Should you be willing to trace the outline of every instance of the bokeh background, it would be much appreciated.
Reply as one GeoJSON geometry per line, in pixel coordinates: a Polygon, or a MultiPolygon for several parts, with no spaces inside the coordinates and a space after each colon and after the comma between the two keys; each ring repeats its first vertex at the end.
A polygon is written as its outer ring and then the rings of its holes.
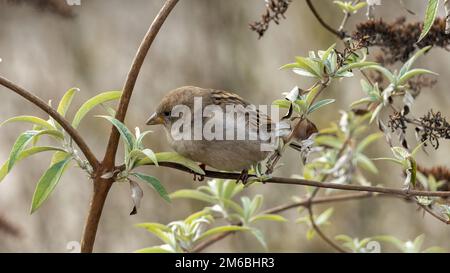
{"type": "MultiPolygon", "coordinates": [[[[166,91],[184,85],[193,85],[232,90],[255,104],[267,104],[295,86],[306,87],[311,83],[288,71],[278,70],[280,66],[293,60],[295,55],[306,55],[309,50],[327,49],[336,39],[320,26],[302,0],[294,0],[280,25],[272,24],[263,39],[257,39],[257,34],[249,30],[248,24],[258,19],[265,8],[263,0],[181,0],[162,28],[152,47],[139,76],[127,118],[127,126],[145,128],[144,121],[166,91]]],[[[67,7],[63,0],[33,1],[0,0],[0,74],[32,91],[45,100],[52,100],[55,105],[67,89],[75,86],[81,89],[72,105],[78,105],[99,92],[111,90],[120,90],[140,41],[163,2],[159,0],[81,0],[81,6],[67,7]]],[[[36,182],[49,163],[50,155],[39,155],[21,162],[0,185],[0,220],[3,226],[0,230],[0,252],[67,252],[66,244],[80,239],[91,194],[91,184],[80,170],[75,168],[68,171],[48,201],[33,216],[28,213],[36,182]]],[[[450,231],[448,227],[427,215],[423,215],[415,206],[396,199],[382,198],[336,203],[331,225],[323,230],[330,236],[345,234],[359,238],[383,234],[392,234],[403,240],[412,239],[422,233],[426,234],[425,246],[438,245],[450,249],[450,231]]],[[[165,203],[152,189],[145,187],[142,207],[136,216],[128,216],[132,207],[128,184],[114,184],[107,201],[97,236],[95,252],[128,252],[160,243],[154,236],[133,226],[141,222],[168,222],[183,218],[202,207],[202,203],[188,200],[176,200],[171,204],[165,203]]],[[[291,220],[287,223],[265,223],[261,225],[271,252],[315,252],[332,251],[318,237],[310,241],[305,239],[305,226],[294,223],[299,214],[295,209],[282,214],[291,220]]],[[[431,107],[450,117],[448,96],[449,54],[440,48],[418,61],[419,66],[438,72],[441,76],[437,85],[420,96],[412,111],[419,116],[431,107]]],[[[338,117],[338,109],[346,109],[353,100],[364,97],[359,85],[359,77],[350,80],[334,82],[323,96],[337,98],[337,102],[313,117],[313,121],[322,129],[338,117]]],[[[290,201],[293,195],[303,195],[305,188],[298,186],[268,184],[247,189],[244,193],[250,196],[260,193],[265,197],[264,209],[290,201]]],[[[0,86],[0,119],[4,120],[15,115],[29,114],[46,117],[40,110],[4,88],[0,86]]],[[[103,156],[110,127],[107,122],[89,116],[79,129],[97,155],[103,156]]],[[[383,1],[383,6],[376,11],[376,16],[390,22],[399,16],[406,16],[409,21],[422,20],[425,3],[420,0],[408,0],[406,5],[418,15],[407,14],[398,1],[383,1]]],[[[257,241],[249,235],[238,233],[210,247],[205,251],[240,252],[263,251],[257,241]]],[[[192,180],[192,176],[175,170],[148,167],[147,171],[159,178],[170,192],[183,188],[194,188],[200,185],[192,180]]],[[[10,124],[0,128],[0,162],[6,160],[13,142],[20,132],[29,128],[27,124],[10,124]]],[[[381,171],[379,177],[370,177],[374,184],[402,187],[401,170],[389,164],[377,163],[381,171]]],[[[448,145],[444,140],[439,150],[418,156],[420,163],[426,166],[449,164],[448,145]]],[[[327,22],[337,27],[343,15],[331,0],[314,1],[327,22]]],[[[277,175],[289,176],[300,172],[300,161],[296,153],[287,153],[283,159],[284,167],[277,171],[277,175]]],[[[169,151],[162,128],[155,128],[145,144],[156,151],[169,151]]],[[[380,141],[371,147],[370,154],[374,156],[390,155],[388,145],[380,141]]],[[[352,30],[356,22],[365,20],[364,11],[350,19],[347,29],[352,30]]],[[[318,212],[325,210],[327,205],[319,205],[314,208],[318,212]]],[[[97,109],[95,113],[102,113],[102,109],[97,109]]]]}

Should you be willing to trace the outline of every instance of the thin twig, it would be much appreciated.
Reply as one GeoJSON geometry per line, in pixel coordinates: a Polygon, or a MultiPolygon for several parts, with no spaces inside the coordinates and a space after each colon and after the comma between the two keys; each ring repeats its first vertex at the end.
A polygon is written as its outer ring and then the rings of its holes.
{"type": "Polygon", "coordinates": [[[317,225],[315,221],[314,216],[312,209],[311,202],[309,206],[307,206],[307,207],[309,218],[311,225],[311,226],[320,237],[329,245],[336,250],[341,253],[346,253],[346,251],[332,240],[333,239],[328,238],[317,225]]]}
{"type": "MultiPolygon", "coordinates": [[[[378,195],[371,193],[367,193],[346,194],[319,198],[315,199],[312,203],[317,204],[321,204],[335,202],[346,201],[372,197],[379,196],[384,196],[382,195],[378,195]]],[[[228,232],[224,232],[214,236],[195,246],[190,252],[196,253],[202,251],[209,246],[227,237],[230,235],[235,233],[235,231],[230,231],[228,232]]],[[[293,208],[308,206],[311,202],[308,200],[304,200],[302,201],[296,202],[289,204],[279,206],[263,211],[262,214],[271,214],[283,212],[289,210],[293,208]]],[[[242,223],[237,224],[241,225],[242,223]]]]}
{"type": "MultiPolygon", "coordinates": [[[[104,179],[101,177],[103,173],[110,171],[114,168],[116,154],[119,141],[119,133],[113,125],[104,158],[102,162],[100,170],[97,171],[94,181],[94,185],[93,193],[85,226],[81,242],[81,252],[92,252],[99,222],[102,213],[103,207],[109,191],[114,181],[113,179],[104,179]]],[[[140,70],[150,47],[161,27],[166,19],[179,0],[167,0],[159,12],[150,26],[140,46],[134,59],[123,88],[123,92],[115,118],[123,122],[126,114],[133,90],[140,70]]]]}
{"type": "Polygon", "coordinates": [[[45,112],[61,125],[64,129],[78,146],[94,170],[98,169],[99,163],[95,156],[89,147],[76,129],[66,119],[50,106],[41,99],[30,92],[21,87],[17,85],[5,78],[0,76],[0,84],[21,96],[35,105],[45,112]]]}
{"type": "Polygon", "coordinates": [[[344,32],[340,32],[336,30],[329,25],[322,19],[320,15],[315,8],[311,1],[312,0],[306,0],[307,5],[321,25],[327,30],[331,33],[338,37],[339,39],[343,39],[345,37],[345,33],[344,32]]]}
{"type": "Polygon", "coordinates": [[[431,216],[444,223],[448,225],[450,224],[450,220],[443,217],[439,215],[430,208],[428,206],[417,203],[420,207],[430,214],[431,216]]]}

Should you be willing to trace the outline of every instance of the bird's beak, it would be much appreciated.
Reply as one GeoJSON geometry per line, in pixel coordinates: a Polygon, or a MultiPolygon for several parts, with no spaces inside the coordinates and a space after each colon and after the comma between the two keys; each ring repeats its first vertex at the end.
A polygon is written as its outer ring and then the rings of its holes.
{"type": "Polygon", "coordinates": [[[163,117],[159,115],[156,112],[152,114],[146,122],[146,125],[153,125],[164,124],[164,119],[163,117]]]}

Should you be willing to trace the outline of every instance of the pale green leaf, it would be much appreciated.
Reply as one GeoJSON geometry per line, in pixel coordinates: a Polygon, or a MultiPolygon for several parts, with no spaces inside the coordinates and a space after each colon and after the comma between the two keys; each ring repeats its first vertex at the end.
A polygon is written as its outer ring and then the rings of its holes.
{"type": "Polygon", "coordinates": [[[335,99],[326,99],[319,101],[314,104],[308,109],[307,114],[310,114],[324,106],[331,104],[335,102],[335,99]]]}
{"type": "Polygon", "coordinates": [[[363,139],[358,145],[356,149],[357,152],[361,152],[369,145],[383,136],[383,134],[381,133],[375,133],[373,134],[372,134],[363,139]]]}
{"type": "Polygon", "coordinates": [[[103,103],[119,99],[121,97],[122,93],[121,91],[108,91],[110,92],[105,92],[95,96],[84,103],[79,109],[75,115],[75,116],[72,122],[72,127],[77,128],[78,127],[81,121],[89,111],[90,111],[96,106],[103,103]]]}
{"type": "Polygon", "coordinates": [[[429,31],[433,25],[437,14],[439,4],[439,0],[428,0],[428,3],[425,14],[424,25],[420,36],[417,42],[419,42],[424,38],[425,38],[429,31]]]}
{"type": "Polygon", "coordinates": [[[68,90],[62,98],[58,106],[57,111],[58,113],[64,117],[66,114],[70,106],[74,96],[80,89],[78,88],[72,88],[68,90]]]}
{"type": "MultiPolygon", "coordinates": [[[[17,156],[16,160],[16,164],[23,159],[24,159],[30,156],[41,152],[50,151],[64,151],[63,149],[55,147],[45,146],[35,146],[37,147],[32,147],[28,149],[24,150],[17,156]]],[[[6,161],[2,166],[0,169],[0,182],[4,179],[7,174],[9,173],[8,168],[9,161],[6,161]]]]}
{"type": "MultiPolygon", "coordinates": [[[[201,175],[205,175],[205,173],[203,169],[199,167],[197,163],[178,154],[173,152],[164,152],[160,153],[155,153],[158,162],[160,163],[163,162],[167,162],[179,164],[191,170],[196,173],[201,175]]],[[[137,166],[148,165],[152,165],[153,163],[150,159],[146,158],[139,160],[136,164],[136,168],[137,166]]]]}
{"type": "Polygon", "coordinates": [[[146,182],[151,185],[162,198],[166,201],[170,203],[172,201],[171,200],[166,190],[159,180],[155,177],[141,173],[133,173],[132,175],[146,182]]]}
{"type": "Polygon", "coordinates": [[[250,222],[261,221],[270,221],[283,222],[287,222],[287,219],[280,215],[274,214],[261,214],[250,218],[250,222]]]}
{"type": "Polygon", "coordinates": [[[15,163],[19,154],[23,151],[33,138],[33,137],[39,133],[39,131],[27,131],[23,133],[17,138],[17,139],[12,148],[8,159],[8,165],[7,169],[8,173],[11,170],[15,163]]]}
{"type": "Polygon", "coordinates": [[[68,157],[66,159],[58,162],[51,166],[44,174],[39,180],[37,185],[33,196],[31,209],[31,213],[34,213],[46,200],[52,192],[56,186],[60,179],[63,171],[72,158],[68,157]]]}
{"type": "Polygon", "coordinates": [[[56,128],[53,126],[48,122],[40,118],[33,116],[28,116],[24,115],[22,116],[18,116],[8,119],[0,124],[0,127],[8,123],[15,122],[26,122],[34,124],[40,126],[49,130],[53,130],[56,128]]]}
{"type": "Polygon", "coordinates": [[[430,74],[435,75],[437,76],[438,74],[432,71],[425,69],[412,69],[404,74],[403,76],[398,79],[398,84],[401,85],[405,84],[408,80],[416,76],[424,74],[430,74]]]}
{"type": "Polygon", "coordinates": [[[210,236],[220,233],[226,232],[245,231],[249,231],[250,229],[251,228],[240,226],[233,225],[230,225],[226,226],[221,226],[210,229],[205,232],[197,238],[196,242],[198,242],[210,236]]]}
{"type": "Polygon", "coordinates": [[[109,116],[98,116],[96,117],[101,117],[106,119],[112,123],[116,128],[120,134],[126,145],[129,151],[131,151],[135,145],[135,138],[134,136],[126,126],[121,122],[113,117],[109,116]]]}
{"type": "Polygon", "coordinates": [[[217,200],[211,196],[202,192],[195,190],[183,189],[172,193],[168,196],[173,199],[180,198],[186,198],[193,199],[213,204],[217,202],[217,200]]]}

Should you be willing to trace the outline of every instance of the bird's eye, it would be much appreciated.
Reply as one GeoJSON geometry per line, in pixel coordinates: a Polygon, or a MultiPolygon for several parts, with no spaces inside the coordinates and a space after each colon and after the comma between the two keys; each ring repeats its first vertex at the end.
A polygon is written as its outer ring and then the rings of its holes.
{"type": "Polygon", "coordinates": [[[170,111],[166,111],[162,114],[164,114],[164,116],[168,117],[172,114],[171,113],[170,111]]]}

